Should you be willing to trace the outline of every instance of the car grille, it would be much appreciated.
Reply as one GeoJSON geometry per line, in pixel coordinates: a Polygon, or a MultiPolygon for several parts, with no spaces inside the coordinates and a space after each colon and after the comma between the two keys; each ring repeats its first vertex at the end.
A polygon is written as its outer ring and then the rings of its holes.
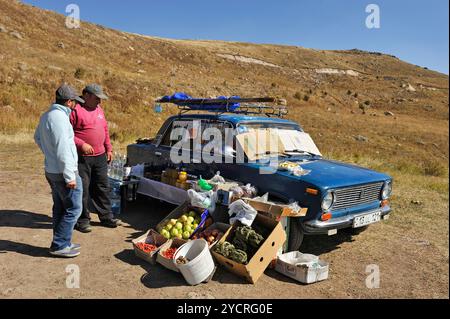
{"type": "Polygon", "coordinates": [[[335,195],[335,202],[333,206],[332,205],[332,210],[337,210],[351,208],[351,207],[363,204],[368,204],[377,200],[380,200],[380,194],[383,183],[384,182],[374,183],[354,187],[350,187],[341,189],[337,189],[334,191],[335,195]]]}

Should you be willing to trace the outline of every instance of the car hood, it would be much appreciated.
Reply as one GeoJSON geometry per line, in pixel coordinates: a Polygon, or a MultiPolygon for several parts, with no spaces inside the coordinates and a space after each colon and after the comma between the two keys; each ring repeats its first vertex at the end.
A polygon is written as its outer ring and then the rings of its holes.
{"type": "MultiPolygon", "coordinates": [[[[385,174],[351,164],[343,163],[337,161],[321,159],[312,159],[314,160],[303,161],[289,160],[293,162],[298,162],[303,169],[309,171],[306,175],[298,176],[293,175],[289,172],[283,171],[277,171],[276,174],[289,178],[301,180],[305,182],[321,188],[325,190],[330,189],[365,184],[389,180],[392,178],[385,174]]],[[[261,165],[255,164],[262,168],[261,165]]]]}

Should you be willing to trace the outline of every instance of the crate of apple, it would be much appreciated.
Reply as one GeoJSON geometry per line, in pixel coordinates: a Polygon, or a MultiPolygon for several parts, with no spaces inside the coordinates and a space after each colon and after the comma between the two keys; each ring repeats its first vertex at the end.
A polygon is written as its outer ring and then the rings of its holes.
{"type": "Polygon", "coordinates": [[[201,221],[201,217],[194,211],[192,210],[187,213],[182,215],[177,219],[170,219],[163,227],[160,232],[162,236],[168,239],[172,239],[175,238],[188,240],[197,228],[201,221]]]}
{"type": "Polygon", "coordinates": [[[207,241],[209,246],[210,246],[216,242],[217,241],[221,239],[221,237],[225,234],[219,229],[208,229],[203,231],[198,234],[195,234],[192,238],[193,240],[198,239],[203,239],[207,241]]]}

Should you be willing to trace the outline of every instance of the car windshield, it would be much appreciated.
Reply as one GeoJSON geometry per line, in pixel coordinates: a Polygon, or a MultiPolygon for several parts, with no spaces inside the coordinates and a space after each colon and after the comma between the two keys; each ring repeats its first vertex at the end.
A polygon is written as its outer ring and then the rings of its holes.
{"type": "Polygon", "coordinates": [[[317,147],[309,135],[301,130],[299,126],[293,124],[275,123],[267,123],[250,123],[242,124],[237,127],[237,140],[240,147],[250,159],[257,159],[269,156],[277,156],[290,157],[299,155],[316,156],[322,156],[317,147]]]}

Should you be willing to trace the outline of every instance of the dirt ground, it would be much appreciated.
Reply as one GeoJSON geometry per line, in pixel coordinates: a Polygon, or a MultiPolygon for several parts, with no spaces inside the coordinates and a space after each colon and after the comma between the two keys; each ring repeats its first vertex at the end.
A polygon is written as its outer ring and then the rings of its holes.
{"type": "Polygon", "coordinates": [[[48,250],[52,235],[50,190],[44,179],[42,167],[42,157],[32,144],[22,145],[9,144],[0,146],[0,298],[236,298],[448,298],[448,215],[442,222],[447,239],[434,240],[433,232],[418,232],[399,227],[401,214],[408,214],[406,210],[395,210],[389,220],[370,226],[368,230],[354,237],[341,233],[331,237],[325,236],[307,237],[301,248],[302,252],[317,254],[330,263],[329,280],[310,285],[302,285],[270,269],[253,285],[219,267],[211,282],[193,287],[188,286],[180,274],[174,273],[158,265],[152,266],[136,257],[133,251],[131,241],[159,222],[174,207],[143,197],[129,206],[129,210],[121,217],[124,225],[116,229],[104,228],[98,225],[98,219],[94,217],[93,232],[89,234],[74,233],[74,242],[82,244],[82,253],[78,258],[68,260],[49,257],[48,250]],[[80,288],[73,289],[66,288],[66,266],[76,264],[80,270],[80,288]],[[380,272],[380,288],[371,289],[366,287],[367,265],[378,265],[380,272]]]}

